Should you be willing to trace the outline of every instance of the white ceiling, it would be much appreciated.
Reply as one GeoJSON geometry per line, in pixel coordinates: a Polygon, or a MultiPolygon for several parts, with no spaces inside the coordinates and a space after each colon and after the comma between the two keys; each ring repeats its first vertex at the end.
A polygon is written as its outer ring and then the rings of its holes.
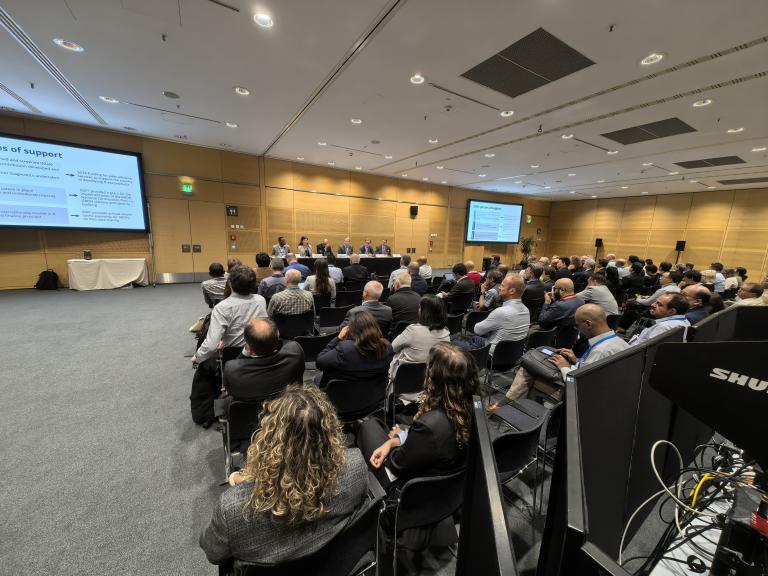
{"type": "Polygon", "coordinates": [[[768,144],[768,3],[763,0],[742,0],[737,5],[719,0],[646,0],[642,2],[539,0],[381,0],[267,1],[221,0],[239,13],[209,0],[0,0],[0,5],[21,30],[0,32],[0,105],[17,111],[125,131],[127,126],[144,135],[242,151],[347,169],[408,178],[557,200],[610,197],[756,187],[765,185],[720,186],[718,179],[768,177],[768,152],[750,151],[768,144]],[[596,64],[512,99],[460,76],[463,72],[541,27],[592,60],[596,64]],[[600,134],[678,116],[697,132],[622,146],[600,134]],[[78,102],[17,40],[25,34],[82,97],[78,102]],[[738,155],[746,164],[688,170],[675,166],[675,161],[738,155]],[[71,53],[51,43],[56,36],[82,44],[84,53],[71,53]],[[272,29],[259,28],[251,18],[258,12],[270,13],[276,23],[272,29]],[[640,66],[639,60],[653,51],[666,56],[654,66],[640,66]],[[714,100],[707,108],[693,108],[690,104],[703,97],[714,100]],[[427,79],[417,87],[408,79],[417,71],[427,79]],[[236,96],[234,86],[249,87],[251,96],[236,96]],[[99,95],[116,97],[120,104],[103,103],[99,95]],[[164,89],[180,94],[178,101],[163,96],[164,89]],[[509,119],[498,115],[504,108],[516,111],[509,119]],[[727,128],[745,127],[742,133],[728,135],[727,128]],[[441,91],[430,84],[436,84],[467,98],[441,91]]]}

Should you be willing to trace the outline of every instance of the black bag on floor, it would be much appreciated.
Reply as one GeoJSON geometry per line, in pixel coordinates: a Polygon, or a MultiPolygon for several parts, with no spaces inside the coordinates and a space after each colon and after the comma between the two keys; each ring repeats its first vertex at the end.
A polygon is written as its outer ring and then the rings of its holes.
{"type": "Polygon", "coordinates": [[[51,269],[47,269],[40,273],[38,280],[34,287],[40,290],[58,290],[59,286],[59,278],[57,273],[51,269]]]}

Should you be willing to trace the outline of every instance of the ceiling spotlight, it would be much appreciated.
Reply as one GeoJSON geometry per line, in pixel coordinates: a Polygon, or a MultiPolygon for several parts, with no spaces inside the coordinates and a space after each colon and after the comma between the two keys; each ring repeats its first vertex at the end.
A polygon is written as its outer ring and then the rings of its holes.
{"type": "Polygon", "coordinates": [[[641,194],[646,195],[649,193],[646,191],[642,191],[641,194]]]}
{"type": "Polygon", "coordinates": [[[606,181],[604,180],[598,180],[597,183],[603,183],[606,181]]]}
{"type": "Polygon", "coordinates": [[[641,164],[643,165],[641,166],[648,167],[653,165],[653,163],[651,162],[645,162],[641,164]]]}
{"type": "Polygon", "coordinates": [[[106,103],[115,104],[119,103],[119,100],[115,98],[107,96],[99,96],[99,99],[106,103]]]}
{"type": "Polygon", "coordinates": [[[355,170],[362,170],[362,167],[360,166],[355,166],[355,170]]]}
{"type": "Polygon", "coordinates": [[[565,134],[561,135],[561,138],[564,140],[572,139],[574,136],[575,135],[571,133],[569,134],[565,134]]]}
{"type": "Polygon", "coordinates": [[[625,189],[624,190],[628,189],[628,186],[621,186],[621,189],[625,189]]]}
{"type": "Polygon", "coordinates": [[[430,179],[427,177],[423,177],[422,179],[423,181],[427,181],[430,179]]]}
{"type": "Polygon", "coordinates": [[[334,166],[335,164],[335,162],[334,161],[330,161],[326,163],[329,164],[327,165],[334,166]]]}
{"type": "Polygon", "coordinates": [[[447,184],[447,181],[441,181],[441,184],[447,184]]]}
{"type": "Polygon", "coordinates": [[[680,174],[679,173],[679,171],[674,171],[667,173],[672,176],[680,174]]]}
{"type": "Polygon", "coordinates": [[[238,126],[238,124],[233,122],[226,122],[226,126],[230,128],[237,128],[238,126]]]}
{"type": "Polygon", "coordinates": [[[401,174],[402,177],[408,177],[408,174],[406,173],[401,174]]]}
{"type": "Polygon", "coordinates": [[[700,182],[697,180],[689,180],[689,183],[694,184],[700,182]]]}
{"type": "Polygon", "coordinates": [[[445,166],[439,165],[435,167],[437,168],[435,169],[439,170],[443,170],[445,166]]]}
{"type": "Polygon", "coordinates": [[[387,159],[391,159],[394,157],[391,155],[385,155],[384,158],[387,159]]]}
{"type": "Polygon", "coordinates": [[[710,190],[716,189],[716,187],[714,186],[708,186],[707,189],[710,190]]]}
{"type": "Polygon", "coordinates": [[[606,152],[609,155],[613,155],[618,154],[619,151],[617,150],[610,150],[606,152]]]}
{"type": "Polygon", "coordinates": [[[486,177],[486,174],[478,174],[479,177],[482,178],[486,177]]]}
{"type": "Polygon", "coordinates": [[[80,53],[84,51],[83,46],[71,41],[60,38],[54,38],[53,43],[64,49],[74,52],[80,53]]]}
{"type": "Polygon", "coordinates": [[[296,159],[299,161],[303,161],[304,159],[304,157],[302,156],[298,156],[296,159]]]}
{"type": "Polygon", "coordinates": [[[270,15],[263,14],[255,14],[253,18],[255,23],[261,27],[266,28],[271,28],[274,26],[274,22],[270,15]]]}
{"type": "Polygon", "coordinates": [[[237,86],[233,88],[233,89],[235,93],[242,96],[246,96],[250,95],[250,90],[244,87],[240,86],[237,86]]]}
{"type": "Polygon", "coordinates": [[[575,191],[571,190],[570,192],[569,190],[569,194],[575,194],[575,191]]]}
{"type": "Polygon", "coordinates": [[[705,107],[709,105],[713,102],[711,99],[701,99],[694,102],[693,101],[692,107],[696,108],[705,107]]]}
{"type": "Polygon", "coordinates": [[[323,141],[318,141],[318,143],[316,143],[320,146],[326,146],[327,144],[327,142],[323,141]]]}
{"type": "Polygon", "coordinates": [[[486,158],[493,158],[495,157],[495,153],[485,153],[484,156],[486,158]]]}
{"type": "Polygon", "coordinates": [[[547,189],[551,189],[551,186],[546,186],[543,188],[547,189]]]}
{"type": "Polygon", "coordinates": [[[641,65],[646,66],[655,64],[659,62],[663,59],[664,55],[660,53],[652,53],[647,56],[643,58],[640,62],[641,65]]]}
{"type": "Polygon", "coordinates": [[[414,74],[416,75],[411,76],[410,81],[412,84],[419,85],[425,83],[425,79],[422,75],[418,74],[414,74]]]}
{"type": "Polygon", "coordinates": [[[429,144],[436,144],[440,141],[436,138],[431,138],[428,140],[429,144]]]}
{"type": "Polygon", "coordinates": [[[758,147],[752,148],[751,152],[756,152],[754,153],[763,152],[767,150],[766,146],[762,146],[758,147]]]}
{"type": "Polygon", "coordinates": [[[728,133],[732,134],[735,133],[740,133],[744,131],[744,127],[741,127],[737,128],[728,129],[727,132],[728,133]]]}
{"type": "Polygon", "coordinates": [[[162,94],[164,96],[171,99],[178,99],[180,98],[179,94],[176,93],[171,91],[163,91],[162,94]]]}
{"type": "Polygon", "coordinates": [[[353,124],[357,125],[362,124],[362,119],[358,118],[351,118],[350,121],[353,124]]]}
{"type": "Polygon", "coordinates": [[[520,180],[516,181],[513,183],[520,185],[518,184],[522,184],[522,181],[518,181],[520,180]]]}
{"type": "Polygon", "coordinates": [[[536,164],[532,165],[530,165],[531,168],[536,169],[540,167],[540,165],[536,164]]]}
{"type": "Polygon", "coordinates": [[[593,198],[597,198],[597,196],[595,195],[590,196],[593,198]]]}
{"type": "Polygon", "coordinates": [[[574,173],[568,173],[568,176],[571,177],[576,176],[576,174],[574,173]]]}
{"type": "Polygon", "coordinates": [[[500,116],[505,117],[505,118],[510,117],[515,114],[513,110],[504,110],[500,112],[500,116]]]}

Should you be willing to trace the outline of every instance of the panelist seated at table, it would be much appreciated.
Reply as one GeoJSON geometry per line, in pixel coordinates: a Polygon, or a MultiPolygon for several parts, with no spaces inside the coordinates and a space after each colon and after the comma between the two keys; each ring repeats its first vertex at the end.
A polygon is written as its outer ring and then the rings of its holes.
{"type": "Polygon", "coordinates": [[[365,256],[368,255],[375,255],[375,249],[372,245],[370,239],[366,239],[361,247],[359,251],[361,255],[365,256]]]}
{"type": "Polygon", "coordinates": [[[295,254],[299,257],[311,257],[313,253],[311,244],[309,243],[309,239],[305,236],[301,236],[295,254]]]}
{"type": "Polygon", "coordinates": [[[390,247],[388,245],[386,239],[383,239],[380,245],[376,247],[375,253],[378,255],[384,255],[391,256],[392,252],[390,247]]]}
{"type": "Polygon", "coordinates": [[[288,253],[291,252],[290,247],[286,242],[285,238],[283,236],[279,236],[277,244],[273,245],[271,254],[278,257],[285,258],[288,253]]]}
{"type": "Polygon", "coordinates": [[[316,248],[317,250],[317,254],[327,255],[329,253],[333,254],[333,250],[327,238],[325,238],[322,243],[317,244],[316,248]]]}
{"type": "Polygon", "coordinates": [[[343,244],[338,247],[338,254],[343,255],[351,256],[354,252],[354,248],[350,242],[350,238],[346,237],[343,244]]]}

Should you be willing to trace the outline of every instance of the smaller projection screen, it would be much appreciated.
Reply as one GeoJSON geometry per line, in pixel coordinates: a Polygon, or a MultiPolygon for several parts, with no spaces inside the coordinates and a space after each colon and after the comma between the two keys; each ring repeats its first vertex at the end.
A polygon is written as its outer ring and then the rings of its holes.
{"type": "Polygon", "coordinates": [[[148,232],[148,220],[142,178],[141,156],[134,153],[94,148],[0,134],[0,227],[56,228],[148,232]]]}
{"type": "Polygon", "coordinates": [[[506,244],[519,242],[523,210],[523,204],[512,204],[482,201],[469,199],[467,205],[465,243],[480,243],[485,244],[502,243],[506,244]]]}

